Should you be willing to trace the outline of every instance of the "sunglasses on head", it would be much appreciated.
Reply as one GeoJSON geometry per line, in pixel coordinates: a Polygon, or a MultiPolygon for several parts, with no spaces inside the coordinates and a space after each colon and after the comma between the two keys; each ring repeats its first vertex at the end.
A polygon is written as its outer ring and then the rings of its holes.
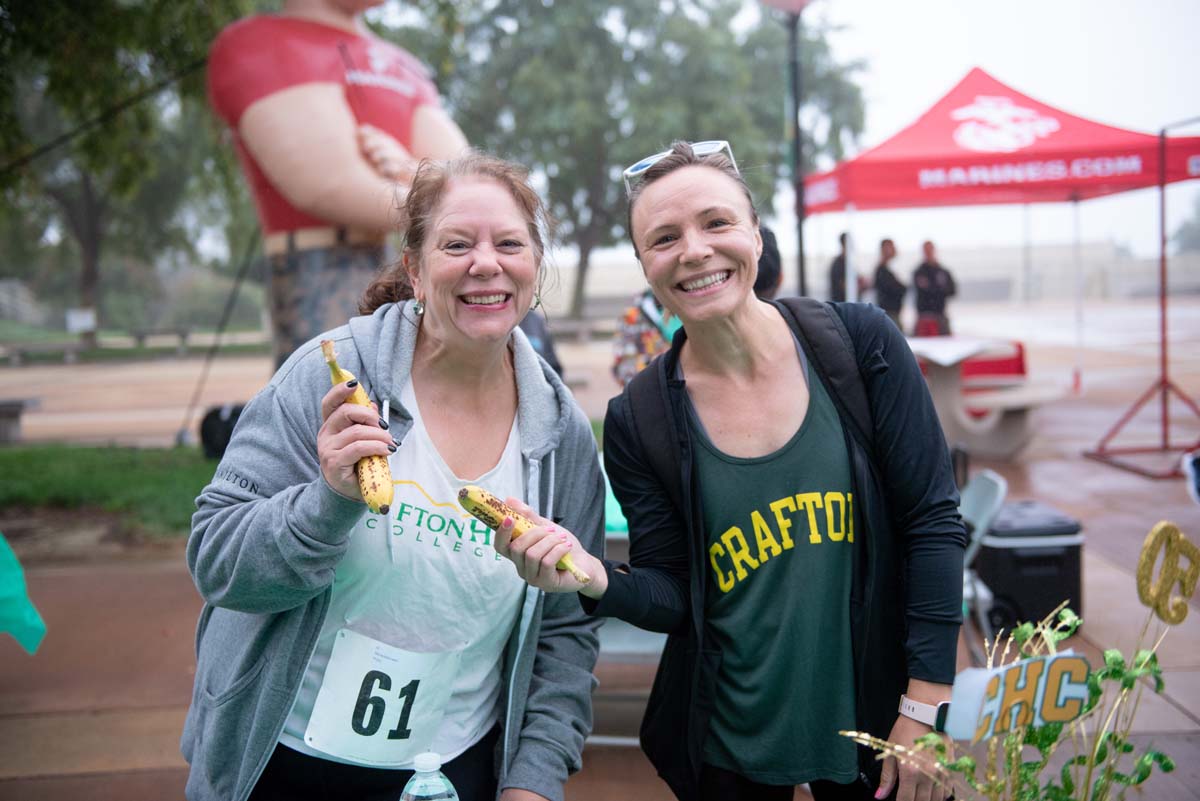
{"type": "MultiPolygon", "coordinates": [[[[624,170],[623,176],[627,197],[632,193],[633,187],[639,183],[646,171],[671,153],[670,149],[645,157],[624,170]]],[[[735,172],[739,173],[729,142],[725,140],[708,140],[689,144],[696,157],[704,157],[724,152],[729,159],[735,172]]]]}

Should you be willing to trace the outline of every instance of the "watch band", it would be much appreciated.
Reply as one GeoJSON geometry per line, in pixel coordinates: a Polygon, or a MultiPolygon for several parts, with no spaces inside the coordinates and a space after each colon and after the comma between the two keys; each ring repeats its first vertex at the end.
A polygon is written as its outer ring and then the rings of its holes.
{"type": "Polygon", "coordinates": [[[936,732],[943,732],[950,705],[949,702],[941,702],[935,705],[916,701],[902,694],[898,710],[900,714],[929,726],[936,732]]]}

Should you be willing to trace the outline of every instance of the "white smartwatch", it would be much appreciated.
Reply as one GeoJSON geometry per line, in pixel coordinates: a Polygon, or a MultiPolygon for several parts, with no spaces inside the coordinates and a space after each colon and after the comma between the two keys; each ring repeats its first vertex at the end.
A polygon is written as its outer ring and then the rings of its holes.
{"type": "Polygon", "coordinates": [[[936,732],[943,733],[950,706],[950,702],[941,702],[937,704],[928,704],[911,699],[905,695],[901,695],[898,713],[929,726],[936,732]]]}

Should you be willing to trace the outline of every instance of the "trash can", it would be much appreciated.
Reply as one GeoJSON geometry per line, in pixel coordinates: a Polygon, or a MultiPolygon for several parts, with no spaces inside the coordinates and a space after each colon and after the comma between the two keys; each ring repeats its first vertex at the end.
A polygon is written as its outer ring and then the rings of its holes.
{"type": "Polygon", "coordinates": [[[1064,601],[1083,618],[1082,599],[1081,552],[1084,539],[1079,521],[1039,501],[1016,501],[1003,504],[983,541],[976,562],[977,574],[992,592],[994,599],[989,616],[993,629],[1011,631],[1016,624],[1040,621],[1064,601]]]}

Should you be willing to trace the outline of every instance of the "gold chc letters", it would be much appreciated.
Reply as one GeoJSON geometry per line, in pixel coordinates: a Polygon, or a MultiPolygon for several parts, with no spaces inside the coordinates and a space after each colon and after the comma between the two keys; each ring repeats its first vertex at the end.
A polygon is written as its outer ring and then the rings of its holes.
{"type": "MultiPolygon", "coordinates": [[[[1068,722],[1080,717],[1087,703],[1089,666],[1084,658],[1068,653],[1030,658],[1010,665],[989,669],[966,669],[956,677],[948,729],[954,738],[965,739],[974,727],[973,742],[1010,732],[1018,728],[1068,722]]],[[[1136,580],[1140,600],[1168,625],[1176,625],[1184,620],[1188,612],[1188,601],[1195,593],[1200,576],[1200,548],[1186,538],[1176,525],[1164,521],[1157,524],[1147,535],[1137,563],[1136,580]]]]}
{"type": "Polygon", "coordinates": [[[998,671],[989,678],[983,695],[981,711],[973,740],[977,742],[982,739],[1005,733],[1017,728],[1067,722],[1082,714],[1087,693],[1088,662],[1082,657],[1066,654],[1024,660],[998,671]]]}
{"type": "Polygon", "coordinates": [[[1143,604],[1151,608],[1161,620],[1170,625],[1181,624],[1188,612],[1188,601],[1195,592],[1200,574],[1200,549],[1186,538],[1176,525],[1164,521],[1157,524],[1147,535],[1138,562],[1136,576],[1139,597],[1143,604]],[[1160,552],[1164,552],[1160,571],[1156,579],[1154,572],[1160,552]],[[1186,568],[1181,568],[1179,564],[1180,556],[1186,557],[1188,561],[1186,568]],[[1177,584],[1179,588],[1179,595],[1173,596],[1172,591],[1177,584]]]}

